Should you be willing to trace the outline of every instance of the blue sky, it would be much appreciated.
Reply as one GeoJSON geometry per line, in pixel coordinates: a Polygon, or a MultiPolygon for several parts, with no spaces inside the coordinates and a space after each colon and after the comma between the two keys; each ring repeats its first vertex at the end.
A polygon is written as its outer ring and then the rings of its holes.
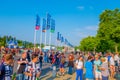
{"type": "MultiPolygon", "coordinates": [[[[120,1],[118,0],[0,0],[0,36],[7,35],[11,35],[17,38],[17,39],[26,40],[32,42],[34,41],[34,31],[36,16],[38,13],[41,18],[45,18],[46,17],[46,13],[50,13],[55,20],[56,22],[56,29],[54,34],[52,34],[52,44],[56,44],[55,41],[57,34],[58,30],[65,38],[67,38],[69,42],[74,45],[79,45],[81,39],[90,35],[93,36],[96,34],[99,22],[99,16],[105,9],[109,9],[112,10],[116,8],[120,8],[120,1]]],[[[37,34],[37,41],[39,44],[40,32],[41,31],[38,31],[37,34]]],[[[47,36],[47,40],[48,42],[48,38],[47,36]]],[[[46,34],[49,35],[49,33],[46,34]]]]}

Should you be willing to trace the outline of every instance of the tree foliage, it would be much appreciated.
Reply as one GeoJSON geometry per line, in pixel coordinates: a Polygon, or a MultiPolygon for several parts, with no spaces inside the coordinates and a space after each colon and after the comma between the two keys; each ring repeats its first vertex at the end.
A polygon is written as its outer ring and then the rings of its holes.
{"type": "Polygon", "coordinates": [[[96,51],[100,51],[104,52],[108,50],[115,51],[115,47],[116,45],[119,50],[120,46],[119,44],[120,42],[120,10],[118,9],[114,9],[116,10],[106,10],[102,13],[100,14],[99,19],[100,17],[99,21],[100,21],[96,36],[93,38],[92,37],[93,40],[90,39],[92,38],[89,37],[83,39],[80,43],[80,49],[86,51],[84,50],[89,51],[93,50],[93,45],[95,46],[96,50],[96,51]]]}

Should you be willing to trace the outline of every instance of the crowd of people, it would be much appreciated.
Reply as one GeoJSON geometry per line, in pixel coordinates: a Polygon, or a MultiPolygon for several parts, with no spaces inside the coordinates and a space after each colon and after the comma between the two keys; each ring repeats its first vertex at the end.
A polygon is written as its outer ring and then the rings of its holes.
{"type": "Polygon", "coordinates": [[[49,66],[53,73],[52,74],[53,77],[59,76],[63,76],[66,74],[72,75],[72,74],[76,73],[76,78],[73,80],[108,80],[112,79],[114,80],[116,76],[120,74],[120,56],[118,52],[116,53],[107,52],[103,54],[101,52],[97,53],[87,52],[88,53],[82,52],[66,52],[68,53],[57,51],[51,50],[45,51],[41,51],[38,49],[35,50],[35,51],[32,49],[15,49],[1,48],[0,51],[0,80],[40,80],[41,73],[44,72],[43,67],[43,63],[52,64],[49,66]],[[14,71],[14,66],[17,65],[17,67],[14,71]],[[17,56],[20,58],[16,59],[16,57],[17,56]],[[15,61],[17,61],[16,65],[15,62],[15,61]]]}

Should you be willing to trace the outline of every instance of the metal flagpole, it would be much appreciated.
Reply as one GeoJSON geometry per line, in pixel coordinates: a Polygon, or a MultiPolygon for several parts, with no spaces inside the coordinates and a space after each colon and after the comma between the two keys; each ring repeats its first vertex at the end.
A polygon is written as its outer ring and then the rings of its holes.
{"type": "Polygon", "coordinates": [[[35,53],[36,41],[36,30],[35,28],[34,37],[34,51],[35,53]]]}
{"type": "Polygon", "coordinates": [[[42,48],[41,46],[42,42],[42,27],[41,25],[41,29],[40,38],[40,51],[42,48]]]}
{"type": "Polygon", "coordinates": [[[51,45],[51,41],[52,33],[50,31],[49,43],[49,47],[51,45]]]}
{"type": "Polygon", "coordinates": [[[47,30],[46,29],[45,36],[45,47],[46,45],[46,34],[47,30]]]}

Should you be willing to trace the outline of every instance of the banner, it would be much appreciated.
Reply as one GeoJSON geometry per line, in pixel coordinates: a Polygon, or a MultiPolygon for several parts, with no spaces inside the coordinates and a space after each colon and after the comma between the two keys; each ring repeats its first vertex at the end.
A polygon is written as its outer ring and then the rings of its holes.
{"type": "Polygon", "coordinates": [[[40,19],[39,15],[36,15],[36,25],[35,29],[38,30],[40,29],[40,19]]]}
{"type": "Polygon", "coordinates": [[[64,42],[64,37],[62,35],[61,40],[61,42],[64,42]]]}
{"type": "Polygon", "coordinates": [[[46,32],[46,20],[43,18],[42,30],[42,32],[46,32]]]}
{"type": "Polygon", "coordinates": [[[55,20],[51,19],[51,28],[50,32],[53,33],[55,32],[55,20]]]}
{"type": "Polygon", "coordinates": [[[60,38],[59,40],[60,35],[59,31],[58,33],[57,31],[57,39],[59,42],[60,38]]]}
{"type": "Polygon", "coordinates": [[[50,27],[51,16],[48,12],[47,15],[47,31],[50,27]]]}
{"type": "Polygon", "coordinates": [[[65,44],[68,44],[68,42],[66,38],[65,40],[65,44]]]}

